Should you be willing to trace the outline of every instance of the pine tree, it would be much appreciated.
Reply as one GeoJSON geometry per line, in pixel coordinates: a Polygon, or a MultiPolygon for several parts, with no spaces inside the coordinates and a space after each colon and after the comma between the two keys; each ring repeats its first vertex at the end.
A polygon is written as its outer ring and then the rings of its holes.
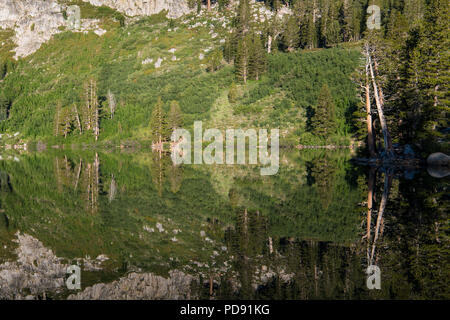
{"type": "Polygon", "coordinates": [[[7,65],[5,61],[1,61],[0,64],[0,80],[4,79],[5,75],[6,77],[7,71],[7,65]]]}
{"type": "Polygon", "coordinates": [[[217,71],[220,67],[223,59],[223,55],[222,50],[218,49],[212,51],[208,57],[207,61],[208,67],[207,66],[208,71],[212,72],[217,71]]]}
{"type": "Polygon", "coordinates": [[[8,117],[8,115],[10,104],[9,100],[2,94],[0,96],[0,121],[6,120],[8,117]]]}
{"type": "Polygon", "coordinates": [[[449,2],[445,0],[430,0],[425,15],[425,26],[423,30],[423,34],[418,45],[416,58],[419,65],[420,73],[410,80],[416,81],[424,103],[423,116],[424,120],[421,129],[425,134],[424,140],[435,142],[440,138],[448,139],[449,138],[439,132],[439,128],[449,128],[450,97],[448,86],[450,78],[450,54],[448,49],[450,46],[448,31],[448,22],[450,19],[449,2]]]}
{"type": "Polygon", "coordinates": [[[161,97],[158,97],[157,103],[156,103],[152,112],[150,124],[152,142],[160,144],[166,140],[167,126],[166,117],[163,110],[163,103],[161,97]]]}
{"type": "Polygon", "coordinates": [[[322,88],[319,95],[317,104],[314,110],[314,114],[311,120],[311,126],[314,134],[324,138],[332,135],[336,133],[337,125],[336,127],[335,108],[335,104],[328,85],[324,84],[322,88]]]}
{"type": "Polygon", "coordinates": [[[341,28],[342,39],[344,42],[351,41],[353,38],[352,19],[353,21],[353,11],[349,3],[349,0],[344,0],[340,8],[339,17],[341,28]]]}
{"type": "Polygon", "coordinates": [[[251,37],[249,36],[250,28],[251,15],[250,4],[249,0],[240,0],[238,8],[238,12],[236,18],[236,23],[235,40],[237,44],[236,47],[236,57],[235,61],[236,73],[237,78],[246,83],[248,79],[249,75],[250,47],[251,49],[251,37]]]}
{"type": "Polygon", "coordinates": [[[288,51],[291,51],[297,48],[298,48],[300,39],[300,30],[299,25],[297,19],[294,15],[287,17],[286,28],[283,34],[283,43],[285,47],[286,47],[288,51]]]}
{"type": "Polygon", "coordinates": [[[254,79],[259,80],[261,76],[266,70],[267,61],[266,55],[260,35],[254,32],[252,35],[251,44],[249,64],[249,74],[250,78],[254,79]]]}
{"type": "Polygon", "coordinates": [[[237,101],[238,97],[238,90],[236,84],[233,82],[230,87],[230,89],[228,95],[228,101],[231,103],[235,103],[237,101]]]}
{"type": "Polygon", "coordinates": [[[236,74],[237,78],[245,83],[246,83],[249,77],[250,50],[251,46],[251,40],[250,35],[247,34],[238,40],[236,60],[235,62],[236,74]]]}

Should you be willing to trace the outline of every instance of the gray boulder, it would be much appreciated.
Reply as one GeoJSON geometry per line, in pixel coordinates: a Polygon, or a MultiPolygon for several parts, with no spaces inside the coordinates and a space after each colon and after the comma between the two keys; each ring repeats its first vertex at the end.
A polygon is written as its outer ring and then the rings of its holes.
{"type": "Polygon", "coordinates": [[[450,156],[447,155],[439,152],[440,153],[434,153],[430,155],[429,156],[427,159],[427,164],[430,166],[450,166],[450,156]]]}

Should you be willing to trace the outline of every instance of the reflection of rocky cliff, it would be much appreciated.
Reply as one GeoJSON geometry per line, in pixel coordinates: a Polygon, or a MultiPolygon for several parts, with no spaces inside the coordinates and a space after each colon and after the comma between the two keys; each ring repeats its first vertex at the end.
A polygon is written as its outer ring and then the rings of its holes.
{"type": "MultiPolygon", "coordinates": [[[[0,265],[0,299],[35,299],[39,297],[45,298],[45,293],[57,293],[65,288],[65,282],[66,270],[69,265],[64,263],[62,258],[57,257],[52,250],[47,248],[37,239],[29,235],[17,233],[17,240],[14,241],[18,244],[16,251],[17,257],[16,261],[12,262],[8,261],[0,265]]],[[[83,270],[90,271],[95,270],[99,270],[101,263],[108,258],[102,254],[94,260],[84,259],[75,259],[78,263],[83,265],[83,270]]]]}
{"type": "Polygon", "coordinates": [[[179,299],[194,299],[197,297],[191,295],[190,287],[194,278],[179,271],[171,271],[169,279],[164,278],[151,273],[137,274],[139,273],[132,273],[125,277],[111,283],[105,284],[101,283],[87,288],[83,291],[77,294],[70,295],[67,299],[82,300],[134,300],[140,299],[151,300],[157,300],[168,299],[172,300],[179,299]]]}
{"type": "Polygon", "coordinates": [[[52,251],[44,247],[41,242],[31,236],[18,234],[17,239],[18,247],[16,251],[18,258],[15,262],[6,262],[0,265],[0,299],[20,299],[26,296],[22,293],[25,288],[29,294],[26,298],[30,298],[49,290],[56,290],[63,286],[66,267],[53,253],[52,251]]]}

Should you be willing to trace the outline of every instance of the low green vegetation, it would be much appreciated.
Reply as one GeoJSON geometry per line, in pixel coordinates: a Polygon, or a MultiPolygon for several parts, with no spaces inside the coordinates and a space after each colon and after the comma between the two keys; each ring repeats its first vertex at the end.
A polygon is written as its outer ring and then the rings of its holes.
{"type": "Polygon", "coordinates": [[[185,127],[190,128],[195,120],[202,120],[219,128],[227,126],[280,128],[282,132],[282,144],[289,145],[316,143],[349,143],[348,122],[345,115],[354,102],[355,93],[349,76],[357,65],[358,52],[339,48],[314,52],[280,53],[267,56],[267,72],[243,84],[236,82],[234,66],[222,60],[223,40],[228,30],[208,16],[190,16],[176,20],[167,19],[163,13],[135,21],[123,26],[117,21],[115,11],[82,3],[81,7],[82,16],[100,18],[108,32],[100,37],[92,32],[86,34],[67,31],[57,35],[34,54],[18,61],[15,69],[9,71],[0,86],[0,103],[2,107],[0,130],[4,132],[19,132],[27,140],[41,140],[53,144],[94,144],[98,134],[98,144],[117,144],[132,140],[147,143],[152,142],[151,114],[160,96],[164,113],[169,117],[171,104],[175,101],[179,106],[180,117],[185,127]],[[308,110],[317,104],[317,93],[325,83],[330,86],[336,106],[336,122],[338,129],[333,137],[319,138],[307,128],[308,110]],[[209,31],[212,24],[218,25],[214,29],[218,36],[213,39],[209,31]],[[112,115],[111,100],[115,104],[112,115]],[[196,23],[202,24],[193,28],[196,23]]]}

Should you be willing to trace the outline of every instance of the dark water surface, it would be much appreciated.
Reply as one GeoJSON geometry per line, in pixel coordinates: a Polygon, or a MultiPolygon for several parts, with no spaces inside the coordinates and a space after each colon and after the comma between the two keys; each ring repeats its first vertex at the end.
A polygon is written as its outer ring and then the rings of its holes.
{"type": "Polygon", "coordinates": [[[262,177],[257,166],[173,166],[170,159],[147,153],[48,152],[13,156],[3,155],[0,166],[0,299],[34,298],[152,299],[450,299],[448,194],[449,178],[434,178],[425,170],[398,172],[352,166],[349,161],[351,154],[345,151],[295,151],[281,154],[278,175],[262,177]],[[66,289],[67,269],[71,264],[81,267],[81,290],[66,289]],[[380,289],[368,290],[366,269],[371,264],[380,268],[380,289]]]}

